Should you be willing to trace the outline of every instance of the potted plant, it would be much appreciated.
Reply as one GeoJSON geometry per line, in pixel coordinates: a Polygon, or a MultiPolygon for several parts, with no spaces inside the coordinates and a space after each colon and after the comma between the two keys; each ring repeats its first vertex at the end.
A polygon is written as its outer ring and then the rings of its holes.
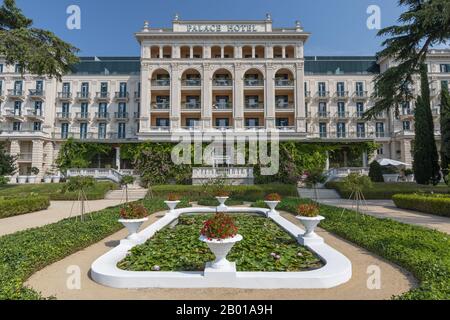
{"type": "Polygon", "coordinates": [[[36,167],[32,167],[30,170],[31,175],[29,176],[28,177],[28,182],[31,184],[35,184],[36,182],[37,176],[39,173],[41,171],[37,168],[36,167]]]}
{"type": "Polygon", "coordinates": [[[320,208],[317,204],[311,203],[313,204],[303,204],[298,207],[298,214],[297,219],[302,223],[306,230],[305,234],[302,236],[305,238],[313,238],[318,236],[315,233],[315,229],[320,222],[326,218],[320,216],[320,208]]]}
{"type": "Polygon", "coordinates": [[[385,183],[390,182],[398,182],[398,180],[400,176],[397,169],[395,167],[389,166],[385,166],[387,167],[383,167],[383,178],[385,183]]]}
{"type": "Polygon", "coordinates": [[[414,182],[415,177],[414,176],[414,171],[411,169],[405,169],[404,172],[405,177],[407,182],[414,182]]]}
{"type": "Polygon", "coordinates": [[[218,208],[221,209],[225,210],[227,209],[227,205],[226,207],[225,202],[229,199],[230,193],[224,190],[221,190],[216,192],[216,198],[219,202],[220,204],[218,208]]]}
{"type": "Polygon", "coordinates": [[[267,206],[271,209],[269,213],[270,214],[277,214],[276,210],[275,210],[278,205],[281,201],[281,197],[280,195],[276,193],[274,193],[267,195],[265,198],[265,202],[267,206]]]}
{"type": "Polygon", "coordinates": [[[120,211],[121,219],[117,220],[121,223],[126,227],[129,233],[128,240],[134,241],[139,239],[137,233],[142,224],[148,220],[149,211],[143,206],[139,204],[133,203],[129,203],[124,206],[120,211]]]}
{"type": "Polygon", "coordinates": [[[52,177],[53,173],[51,169],[47,170],[43,179],[44,183],[48,184],[51,183],[52,183],[52,177]]]}
{"type": "Polygon", "coordinates": [[[217,213],[210,219],[205,222],[201,231],[200,241],[206,243],[211,251],[215,255],[216,259],[215,261],[210,263],[209,266],[214,269],[219,269],[224,270],[232,268],[232,265],[226,258],[228,254],[236,243],[242,241],[243,237],[238,234],[238,229],[233,218],[230,216],[223,213],[217,213]]]}
{"type": "Polygon", "coordinates": [[[19,184],[26,184],[27,182],[28,176],[24,175],[19,175],[17,178],[18,185],[19,184]]]}
{"type": "Polygon", "coordinates": [[[172,212],[176,209],[176,208],[179,203],[180,203],[180,199],[179,195],[171,193],[171,194],[168,195],[168,200],[163,202],[169,207],[171,213],[172,212]]]}

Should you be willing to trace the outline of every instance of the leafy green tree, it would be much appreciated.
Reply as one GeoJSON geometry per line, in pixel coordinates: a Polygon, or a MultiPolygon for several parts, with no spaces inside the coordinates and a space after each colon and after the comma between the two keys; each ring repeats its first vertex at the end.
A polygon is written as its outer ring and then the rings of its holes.
{"type": "Polygon", "coordinates": [[[426,66],[424,63],[421,69],[421,96],[418,96],[416,104],[415,115],[415,130],[414,153],[414,158],[413,169],[417,183],[424,185],[432,184],[434,185],[438,184],[441,178],[438,153],[434,133],[434,126],[430,102],[430,91],[426,66]]]}
{"type": "Polygon", "coordinates": [[[441,94],[441,102],[440,113],[441,117],[440,121],[441,135],[441,166],[445,179],[449,175],[450,159],[450,95],[447,87],[443,86],[441,94]]]}
{"type": "Polygon", "coordinates": [[[370,165],[369,176],[372,182],[384,182],[383,173],[382,168],[378,161],[373,161],[370,165]]]}
{"type": "Polygon", "coordinates": [[[6,153],[5,146],[3,143],[0,143],[0,176],[4,176],[13,175],[16,171],[17,170],[16,163],[17,157],[13,156],[10,155],[6,153]]]}
{"type": "Polygon", "coordinates": [[[25,16],[22,12],[16,5],[15,0],[4,0],[3,4],[0,8],[0,56],[4,57],[7,64],[19,64],[23,72],[27,71],[33,74],[50,76],[60,79],[65,74],[71,71],[71,66],[79,61],[76,55],[78,49],[62,40],[50,31],[40,29],[32,27],[33,21],[25,16]]]}
{"type": "Polygon", "coordinates": [[[366,112],[365,118],[376,118],[376,115],[383,111],[395,108],[396,114],[399,114],[399,108],[403,102],[412,100],[412,93],[410,89],[413,82],[413,75],[419,73],[420,67],[425,61],[428,50],[434,46],[446,44],[450,37],[450,0],[399,0],[398,5],[407,9],[398,19],[399,24],[382,29],[378,34],[381,37],[388,38],[382,44],[384,48],[377,56],[395,59],[398,65],[391,67],[383,73],[376,77],[374,98],[376,102],[373,108],[366,112]]]}

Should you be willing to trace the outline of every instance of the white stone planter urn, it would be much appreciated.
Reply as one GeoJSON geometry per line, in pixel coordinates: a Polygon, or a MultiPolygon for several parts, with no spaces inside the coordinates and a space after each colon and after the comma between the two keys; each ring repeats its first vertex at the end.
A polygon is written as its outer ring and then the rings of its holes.
{"type": "Polygon", "coordinates": [[[53,176],[52,179],[53,183],[60,183],[61,177],[57,176],[53,176]]]}
{"type": "Polygon", "coordinates": [[[37,177],[35,176],[28,176],[28,183],[33,184],[35,184],[37,179],[37,177]]]}
{"type": "Polygon", "coordinates": [[[17,178],[12,176],[5,176],[6,179],[8,179],[8,184],[16,184],[17,180],[17,178]]]}
{"type": "Polygon", "coordinates": [[[52,177],[48,176],[45,176],[43,179],[44,183],[48,184],[52,183],[52,177]]]}
{"type": "Polygon", "coordinates": [[[215,198],[219,201],[220,205],[218,207],[219,210],[227,210],[228,208],[225,203],[229,198],[230,197],[217,197],[215,198]]]}
{"type": "Polygon", "coordinates": [[[26,176],[18,176],[17,180],[18,184],[26,184],[27,180],[28,177],[26,176]]]}
{"type": "Polygon", "coordinates": [[[171,213],[172,212],[176,209],[177,205],[181,202],[179,201],[164,201],[167,206],[169,207],[171,213]]]}
{"type": "Polygon", "coordinates": [[[315,230],[319,223],[325,219],[324,217],[320,216],[315,217],[311,217],[297,216],[296,218],[302,223],[306,230],[305,235],[304,233],[303,238],[316,238],[318,237],[316,233],[315,234],[315,230]]]}
{"type": "Polygon", "coordinates": [[[243,238],[241,235],[237,235],[232,238],[224,239],[211,239],[211,240],[206,237],[202,235],[199,240],[206,243],[213,254],[215,255],[216,259],[215,261],[208,264],[208,267],[218,270],[231,270],[235,268],[233,263],[229,262],[226,258],[229,253],[235,244],[243,240],[243,238]]]}
{"type": "Polygon", "coordinates": [[[118,219],[119,223],[122,223],[127,229],[129,233],[127,239],[131,241],[135,241],[139,239],[137,232],[144,222],[148,221],[148,220],[147,216],[146,218],[138,219],[118,219]]]}
{"type": "Polygon", "coordinates": [[[267,214],[278,214],[278,211],[277,213],[276,208],[280,202],[281,201],[264,201],[269,208],[270,208],[270,212],[267,214]]]}
{"type": "Polygon", "coordinates": [[[394,182],[398,182],[400,175],[398,174],[383,174],[383,178],[385,183],[394,182]]]}

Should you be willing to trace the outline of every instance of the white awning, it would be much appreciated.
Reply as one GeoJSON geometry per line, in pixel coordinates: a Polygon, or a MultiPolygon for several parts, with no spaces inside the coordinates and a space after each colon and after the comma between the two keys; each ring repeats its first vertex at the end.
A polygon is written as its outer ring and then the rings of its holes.
{"type": "Polygon", "coordinates": [[[381,166],[408,166],[408,164],[398,161],[390,159],[380,159],[382,160],[377,160],[381,166]]]}

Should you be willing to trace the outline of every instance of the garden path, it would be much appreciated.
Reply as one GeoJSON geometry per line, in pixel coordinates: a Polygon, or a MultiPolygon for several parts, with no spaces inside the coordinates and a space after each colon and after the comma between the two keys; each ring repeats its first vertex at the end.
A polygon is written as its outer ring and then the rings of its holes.
{"type": "MultiPolygon", "coordinates": [[[[327,243],[341,252],[352,261],[353,269],[353,277],[348,283],[332,289],[308,290],[254,290],[232,289],[143,289],[137,290],[115,289],[101,286],[90,279],[89,272],[91,264],[99,257],[118,245],[119,241],[127,236],[127,232],[123,230],[86,249],[72,255],[43,269],[35,274],[25,284],[42,293],[43,297],[53,296],[62,300],[74,300],[78,299],[95,300],[209,300],[251,300],[255,299],[268,300],[284,299],[293,300],[323,300],[346,299],[356,300],[365,299],[384,300],[408,291],[416,285],[416,281],[409,273],[371,253],[323,230],[319,229],[318,232],[320,236],[324,237],[327,243]],[[67,272],[68,267],[78,266],[81,271],[81,288],[73,290],[67,288],[66,284],[70,276],[67,272]],[[381,288],[369,290],[367,285],[370,275],[368,269],[377,265],[381,270],[381,288]]],[[[166,213],[157,213],[151,216],[145,227],[162,217],[166,213]]],[[[291,214],[283,213],[283,217],[300,226],[299,221],[291,214]]]]}
{"type": "MultiPolygon", "coordinates": [[[[392,200],[367,200],[367,205],[363,205],[360,209],[363,213],[380,218],[387,218],[409,224],[421,226],[450,234],[450,218],[402,209],[397,208],[392,200]]],[[[353,201],[341,199],[324,199],[319,201],[319,202],[327,205],[350,209],[352,209],[353,201]]]]}
{"type": "MultiPolygon", "coordinates": [[[[58,222],[71,216],[72,207],[73,205],[73,211],[72,216],[76,216],[79,215],[81,202],[77,201],[51,201],[50,207],[48,209],[32,213],[0,219],[0,236],[10,234],[32,228],[34,228],[58,222]]],[[[109,207],[120,205],[121,200],[96,200],[94,201],[86,201],[86,213],[99,211],[109,207]]]]}

